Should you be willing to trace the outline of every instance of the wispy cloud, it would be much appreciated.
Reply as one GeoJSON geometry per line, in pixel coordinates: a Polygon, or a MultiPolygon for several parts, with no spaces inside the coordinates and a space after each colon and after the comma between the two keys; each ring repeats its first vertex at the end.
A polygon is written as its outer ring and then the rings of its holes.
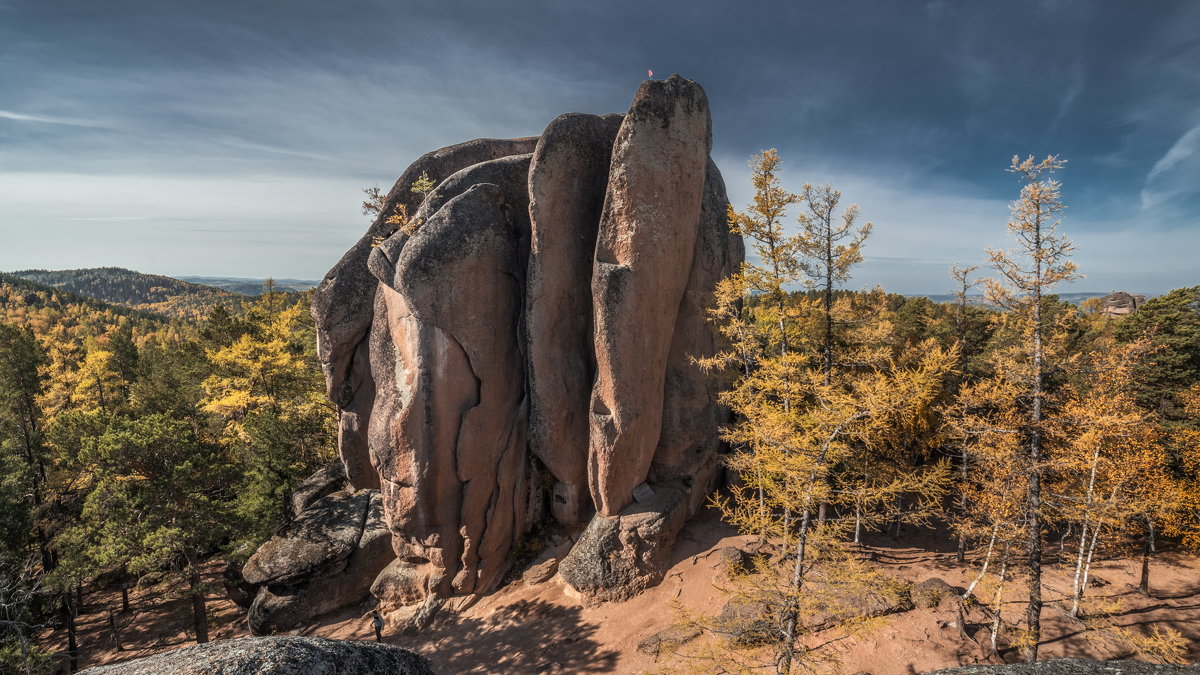
{"type": "Polygon", "coordinates": [[[29,122],[43,124],[61,125],[82,127],[103,128],[106,126],[97,121],[74,118],[23,113],[7,110],[0,109],[0,119],[4,119],[21,122],[29,122]]]}
{"type": "Polygon", "coordinates": [[[1055,128],[1067,114],[1076,100],[1083,91],[1086,80],[1086,73],[1082,58],[1076,58],[1064,74],[1064,82],[1063,90],[1058,102],[1058,106],[1050,125],[1051,129],[1055,128]]]}
{"type": "Polygon", "coordinates": [[[219,144],[234,148],[253,150],[267,153],[329,162],[338,160],[328,155],[311,152],[296,150],[240,140],[241,139],[226,138],[217,140],[219,144]]]}
{"type": "Polygon", "coordinates": [[[1200,191],[1200,187],[1195,183],[1195,177],[1200,169],[1200,124],[1197,124],[1179,137],[1171,146],[1153,165],[1147,175],[1141,194],[1142,211],[1147,211],[1169,206],[1171,202],[1181,197],[1200,191]]]}

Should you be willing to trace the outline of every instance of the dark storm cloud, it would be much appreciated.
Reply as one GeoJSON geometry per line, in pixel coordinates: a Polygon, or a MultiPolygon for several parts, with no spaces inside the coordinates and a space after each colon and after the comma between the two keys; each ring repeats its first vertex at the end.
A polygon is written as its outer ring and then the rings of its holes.
{"type": "Polygon", "coordinates": [[[649,67],[660,77],[676,71],[703,83],[713,104],[715,153],[737,204],[746,201],[745,158],[764,147],[780,148],[789,185],[830,180],[878,226],[856,282],[910,292],[938,292],[947,284],[935,261],[977,261],[984,245],[1004,245],[1005,203],[1015,195],[1016,182],[1002,170],[1013,153],[1059,153],[1071,160],[1063,177],[1070,213],[1064,227],[1079,243],[1088,287],[1155,291],[1196,281],[1187,248],[1199,246],[1196,175],[1200,164],[1200,9],[1190,3],[1154,3],[1152,11],[1118,2],[822,2],[772,3],[682,2],[59,2],[0,0],[0,269],[123,264],[170,273],[319,276],[362,230],[357,187],[389,183],[413,157],[433,148],[473,137],[536,134],[557,113],[621,111],[649,67]],[[69,234],[54,248],[36,235],[49,227],[69,234]]]}

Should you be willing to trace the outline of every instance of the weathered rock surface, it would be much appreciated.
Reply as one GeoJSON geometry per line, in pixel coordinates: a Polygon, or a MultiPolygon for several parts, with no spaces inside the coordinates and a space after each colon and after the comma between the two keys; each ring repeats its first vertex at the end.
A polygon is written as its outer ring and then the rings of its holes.
{"type": "MultiPolygon", "coordinates": [[[[407,169],[387,198],[387,211],[403,203],[416,229],[393,233],[381,217],[323,281],[312,304],[329,392],[341,410],[340,453],[352,486],[378,485],[396,560],[368,580],[381,602],[440,605],[442,597],[490,592],[511,564],[510,552],[546,513],[565,525],[593,518],[569,553],[539,562],[531,578],[557,573],[592,600],[628,597],[662,579],[678,529],[700,506],[720,473],[718,428],[729,416],[691,358],[712,354],[717,345],[704,313],[716,281],[738,268],[743,255],[741,239],[727,232],[724,182],[712,160],[708,103],[700,85],[677,76],[642,84],[627,115],[566,114],[552,121],[540,139],[480,140],[430,153],[407,169]],[[411,193],[411,185],[425,171],[438,184],[428,196],[411,193]]],[[[282,606],[286,584],[275,581],[263,605],[282,606]]],[[[312,567],[347,564],[340,550],[312,567]]],[[[280,575],[258,560],[256,578],[280,575]]]]}
{"type": "Polygon", "coordinates": [[[319,573],[332,573],[344,566],[345,561],[356,547],[363,531],[364,520],[372,498],[372,491],[363,490],[356,493],[337,493],[321,498],[259,548],[243,567],[243,576],[248,583],[259,585],[268,584],[287,585],[303,581],[319,573]]]}
{"type": "MultiPolygon", "coordinates": [[[[394,383],[398,405],[391,418],[380,416],[380,433],[371,435],[372,447],[393,503],[414,504],[404,513],[394,513],[391,522],[399,551],[432,562],[431,592],[464,594],[492,586],[506,568],[508,550],[523,527],[525,439],[524,366],[518,342],[522,300],[518,247],[521,235],[511,202],[524,194],[508,196],[497,183],[478,183],[446,202],[405,245],[396,264],[393,285],[382,289],[393,343],[402,342],[393,371],[404,381],[394,383]],[[410,475],[414,465],[422,474],[410,475]]],[[[529,168],[525,160],[490,162],[497,171],[524,176],[529,168]]]]}
{"type": "Polygon", "coordinates": [[[659,488],[647,504],[634,503],[615,516],[598,515],[591,521],[567,556],[559,564],[559,575],[573,588],[592,601],[622,601],[661,581],[669,564],[672,544],[689,516],[685,492],[672,488],[659,488]]]}
{"type": "Polygon", "coordinates": [[[1086,675],[1095,674],[1130,675],[1170,673],[1200,673],[1200,666],[1186,665],[1157,664],[1128,660],[1110,661],[1071,658],[1039,661],[1033,664],[977,665],[959,667],[931,672],[931,675],[985,675],[992,674],[1015,675],[1086,675]]]}
{"type": "Polygon", "coordinates": [[[259,590],[258,586],[245,581],[242,575],[240,567],[234,564],[227,564],[222,571],[222,585],[228,597],[241,609],[246,610],[250,608],[259,590]]]}
{"type": "MultiPolygon", "coordinates": [[[[729,203],[723,180],[715,163],[709,160],[706,169],[704,194],[692,265],[674,329],[665,372],[662,429],[652,461],[652,480],[661,483],[677,481],[685,488],[701,473],[703,465],[714,457],[720,446],[719,436],[711,432],[729,420],[729,411],[717,402],[718,388],[716,379],[703,372],[693,359],[713,356],[718,350],[717,340],[708,321],[707,309],[713,306],[713,291],[719,281],[738,271],[745,254],[741,238],[729,235],[727,208],[729,203]]],[[[701,489],[696,491],[702,500],[709,490],[701,489]]]]}
{"type": "Polygon", "coordinates": [[[621,115],[596,116],[570,112],[557,118],[545,129],[535,149],[529,174],[529,212],[532,228],[528,271],[526,316],[530,405],[530,449],[560,482],[552,498],[551,509],[560,522],[576,523],[583,515],[587,476],[589,398],[596,368],[592,351],[592,304],[590,294],[583,292],[590,287],[594,251],[608,177],[613,141],[621,125],[621,115]]]}
{"type": "Polygon", "coordinates": [[[406,560],[398,558],[389,563],[377,576],[370,587],[370,593],[385,606],[399,606],[408,605],[419,601],[425,597],[427,582],[421,575],[421,571],[418,566],[406,560]]]}
{"type": "Polygon", "coordinates": [[[161,675],[165,673],[176,675],[433,675],[426,658],[408,650],[387,644],[345,641],[312,637],[279,636],[221,640],[183,648],[121,663],[90,668],[80,672],[90,675],[161,675]]]}
{"type": "Polygon", "coordinates": [[[345,465],[339,461],[335,461],[303,481],[293,492],[290,499],[291,517],[296,518],[305,510],[321,498],[348,488],[345,465]]]}
{"type": "Polygon", "coordinates": [[[639,90],[615,140],[604,207],[597,240],[592,286],[597,374],[591,397],[589,487],[599,516],[616,516],[632,499],[633,488],[646,480],[661,433],[665,372],[677,317],[692,266],[711,142],[711,123],[706,95],[696,83],[675,76],[666,81],[646,81],[639,90]]]}
{"type": "Polygon", "coordinates": [[[262,635],[290,629],[323,614],[365,599],[375,578],[395,557],[391,542],[391,534],[383,520],[383,502],[380,493],[374,490],[361,490],[353,494],[336,493],[318,501],[278,535],[258,550],[243,570],[249,581],[261,585],[248,611],[248,624],[253,634],[262,635]],[[330,554],[323,559],[317,553],[323,545],[330,554]]]}
{"type": "Polygon", "coordinates": [[[358,352],[372,323],[376,281],[367,268],[367,261],[377,240],[391,235],[393,226],[385,222],[397,206],[405,207],[410,215],[415,214],[424,197],[411,191],[412,186],[424,173],[437,182],[466,167],[497,158],[532,152],[538,138],[513,139],[478,139],[440,149],[422,156],[405,170],[387,195],[384,209],[364,235],[327,274],[314,292],[312,313],[316,322],[318,356],[325,373],[329,395],[350,418],[341,420],[339,428],[339,450],[346,465],[350,482],[356,487],[377,488],[378,474],[371,471],[365,438],[372,404],[372,382],[367,353],[358,352]]]}

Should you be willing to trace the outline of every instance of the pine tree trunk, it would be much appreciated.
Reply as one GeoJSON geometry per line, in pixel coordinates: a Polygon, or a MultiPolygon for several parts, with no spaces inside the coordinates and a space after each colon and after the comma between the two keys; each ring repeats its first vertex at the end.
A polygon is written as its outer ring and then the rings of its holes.
{"type": "MultiPolygon", "coordinates": [[[[1028,604],[1026,611],[1026,623],[1030,636],[1026,646],[1022,649],[1024,660],[1028,663],[1036,662],[1041,638],[1042,576],[1041,562],[1042,552],[1041,532],[1042,520],[1041,497],[1041,484],[1043,401],[1043,363],[1041,297],[1043,278],[1041,257],[1035,255],[1036,276],[1033,291],[1033,347],[1032,351],[1033,365],[1032,409],[1030,417],[1026,513],[1027,523],[1027,560],[1029,575],[1028,604]]],[[[1042,250],[1040,221],[1035,229],[1033,250],[1040,254],[1042,250]]]]}
{"type": "Polygon", "coordinates": [[[1139,590],[1142,594],[1150,596],[1149,583],[1149,571],[1150,555],[1152,550],[1153,532],[1148,530],[1145,540],[1141,564],[1141,568],[1139,590]]]}
{"type": "Polygon", "coordinates": [[[209,642],[206,606],[203,590],[202,581],[194,552],[186,551],[185,556],[188,563],[188,571],[190,579],[190,592],[193,615],[194,629],[197,643],[201,644],[209,642]]]}
{"type": "Polygon", "coordinates": [[[776,666],[777,673],[785,675],[791,671],[791,665],[794,658],[796,634],[799,616],[799,611],[795,604],[803,584],[803,570],[806,553],[807,536],[810,523],[811,511],[810,506],[811,498],[808,498],[804,507],[796,545],[796,556],[791,583],[791,588],[794,595],[789,601],[792,606],[784,620],[784,638],[776,666]]]}
{"type": "Polygon", "coordinates": [[[993,655],[998,653],[998,640],[1001,624],[1002,595],[1006,580],[1008,558],[1007,547],[1006,547],[1001,564],[1001,568],[999,574],[999,580],[994,598],[994,614],[990,644],[993,655]]]}
{"type": "Polygon", "coordinates": [[[961,596],[964,600],[969,598],[975,588],[985,576],[993,555],[994,547],[998,533],[999,526],[998,524],[993,527],[993,531],[986,551],[984,562],[981,568],[980,572],[967,588],[961,596]]]}
{"type": "Polygon", "coordinates": [[[70,672],[75,672],[79,670],[78,653],[78,648],[76,636],[76,630],[75,615],[71,605],[71,592],[67,591],[64,595],[60,607],[60,616],[67,630],[68,646],[68,663],[70,672]]]}

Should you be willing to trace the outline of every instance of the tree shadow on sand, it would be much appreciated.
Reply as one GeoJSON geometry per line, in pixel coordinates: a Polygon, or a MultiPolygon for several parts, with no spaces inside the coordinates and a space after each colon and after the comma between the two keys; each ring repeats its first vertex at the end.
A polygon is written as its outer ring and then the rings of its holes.
{"type": "Polygon", "coordinates": [[[435,672],[502,672],[525,673],[565,672],[610,672],[615,669],[618,655],[616,651],[603,649],[593,637],[599,628],[598,624],[583,621],[579,607],[562,606],[540,600],[527,600],[501,608],[485,619],[456,616],[445,618],[446,623],[435,627],[438,632],[449,632],[453,634],[417,649],[432,662],[435,672]]]}

